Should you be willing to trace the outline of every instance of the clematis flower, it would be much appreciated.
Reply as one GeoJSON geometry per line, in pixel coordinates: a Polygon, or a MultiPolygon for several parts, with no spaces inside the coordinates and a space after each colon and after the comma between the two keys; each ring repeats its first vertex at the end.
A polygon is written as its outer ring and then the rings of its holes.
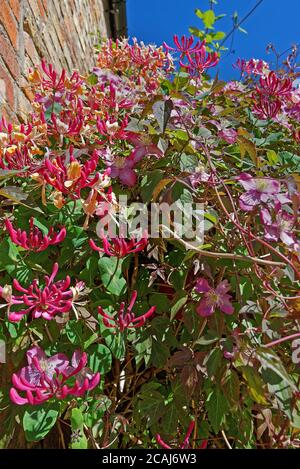
{"type": "Polygon", "coordinates": [[[139,162],[144,156],[150,155],[154,155],[158,157],[164,156],[162,152],[156,145],[152,143],[151,137],[149,135],[137,134],[132,133],[128,136],[127,140],[135,146],[134,150],[131,153],[130,157],[133,158],[135,162],[139,162]]]}
{"type": "Polygon", "coordinates": [[[133,291],[133,293],[129,304],[125,309],[125,303],[123,302],[121,303],[118,315],[116,318],[107,314],[103,311],[102,306],[98,307],[98,314],[102,317],[103,323],[106,327],[111,328],[118,328],[122,332],[129,328],[138,328],[144,325],[147,319],[149,319],[154,313],[157,307],[153,306],[147,312],[140,316],[136,317],[132,310],[136,301],[137,297],[137,291],[133,291]]]}
{"type": "Polygon", "coordinates": [[[56,315],[69,312],[72,307],[72,304],[84,286],[84,282],[78,282],[73,289],[70,285],[70,278],[68,275],[65,280],[53,281],[56,276],[59,268],[58,263],[54,263],[51,276],[45,276],[45,288],[40,288],[36,278],[28,288],[24,288],[15,278],[13,281],[13,287],[22,295],[7,295],[5,288],[0,287],[0,294],[9,304],[9,310],[8,319],[12,322],[19,322],[25,316],[30,314],[33,319],[41,317],[46,320],[52,320],[56,315]],[[24,309],[17,311],[11,311],[10,307],[15,305],[24,305],[24,309]]]}
{"type": "Polygon", "coordinates": [[[28,365],[24,367],[18,372],[12,375],[12,380],[13,386],[10,390],[10,398],[12,402],[18,405],[39,405],[53,398],[60,400],[64,399],[69,396],[80,397],[97,386],[100,380],[100,373],[94,373],[86,367],[87,361],[87,354],[78,350],[74,352],[70,362],[67,356],[63,353],[59,353],[48,358],[43,350],[40,347],[36,346],[26,352],[28,365]]]}
{"type": "MultiPolygon", "coordinates": [[[[195,421],[192,421],[189,426],[185,437],[183,443],[178,446],[177,445],[177,449],[188,449],[190,446],[189,442],[190,438],[195,426],[195,421]]],[[[164,441],[158,433],[156,436],[156,440],[157,442],[162,448],[167,449],[174,449],[166,443],[164,441]]],[[[208,441],[207,440],[203,440],[199,448],[200,449],[206,449],[208,441]]]]}
{"type": "Polygon", "coordinates": [[[174,48],[169,46],[164,42],[163,44],[166,50],[169,51],[173,51],[180,52],[180,58],[182,58],[186,55],[196,53],[201,51],[205,44],[205,40],[204,42],[196,41],[195,45],[193,36],[187,37],[184,35],[182,35],[180,41],[177,35],[175,35],[172,37],[176,47],[174,48]]]}
{"type": "Polygon", "coordinates": [[[237,179],[246,191],[245,193],[240,196],[239,201],[241,209],[247,211],[252,211],[258,204],[263,202],[266,203],[271,200],[275,200],[278,193],[279,195],[280,187],[280,183],[274,179],[266,178],[254,178],[250,175],[246,173],[242,173],[237,179]]]}
{"type": "Polygon", "coordinates": [[[210,183],[212,182],[212,178],[211,174],[207,172],[205,166],[200,164],[195,168],[195,172],[189,176],[189,181],[192,187],[195,189],[202,183],[206,183],[206,182],[210,183]]]}
{"type": "Polygon", "coordinates": [[[29,236],[25,231],[21,231],[21,229],[15,229],[9,219],[5,219],[5,225],[8,232],[13,243],[24,248],[25,249],[30,251],[39,252],[44,251],[48,246],[57,244],[61,242],[65,239],[66,235],[66,229],[64,226],[59,232],[55,233],[53,227],[50,227],[48,234],[44,235],[34,224],[34,219],[35,218],[31,217],[29,223],[30,227],[29,236]]]}
{"type": "Polygon", "coordinates": [[[136,183],[137,175],[134,169],[135,165],[140,161],[141,157],[141,153],[135,152],[133,151],[129,156],[125,157],[117,155],[113,155],[110,149],[108,148],[101,152],[105,163],[110,170],[110,178],[118,178],[122,184],[129,187],[133,187],[136,183]]]}
{"type": "Polygon", "coordinates": [[[142,238],[137,241],[134,237],[127,241],[123,238],[112,238],[110,241],[106,238],[102,238],[103,248],[98,247],[92,239],[89,240],[89,244],[94,251],[103,252],[109,256],[114,256],[120,258],[127,256],[128,254],[138,252],[144,250],[147,245],[148,241],[147,237],[142,238]]]}
{"type": "Polygon", "coordinates": [[[236,130],[231,128],[224,128],[218,132],[218,137],[221,138],[230,144],[234,144],[236,142],[237,136],[238,135],[236,130]]]}
{"type": "Polygon", "coordinates": [[[278,241],[279,239],[286,245],[291,248],[295,250],[299,249],[299,245],[296,240],[293,231],[295,220],[294,216],[290,214],[283,210],[278,210],[273,218],[269,210],[263,208],[260,213],[261,219],[264,226],[265,235],[265,239],[272,241],[278,241]]]}
{"type": "Polygon", "coordinates": [[[234,309],[231,303],[231,296],[227,292],[229,291],[230,287],[227,280],[222,281],[215,289],[209,285],[206,279],[200,277],[197,281],[195,288],[196,292],[203,294],[203,298],[201,299],[199,304],[197,308],[197,312],[200,316],[205,317],[209,316],[213,314],[216,308],[218,308],[224,313],[229,315],[233,313],[234,309]]]}

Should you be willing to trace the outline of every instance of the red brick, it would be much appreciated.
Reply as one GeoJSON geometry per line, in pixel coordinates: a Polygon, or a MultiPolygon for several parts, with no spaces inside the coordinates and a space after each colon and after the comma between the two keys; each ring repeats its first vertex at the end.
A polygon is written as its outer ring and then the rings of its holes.
{"type": "Polygon", "coordinates": [[[17,48],[18,40],[18,31],[16,21],[10,8],[6,2],[1,2],[0,15],[0,21],[4,27],[9,37],[11,42],[15,49],[17,48]]]}
{"type": "Polygon", "coordinates": [[[20,68],[18,63],[16,59],[17,56],[16,53],[10,44],[4,37],[0,35],[0,54],[8,68],[13,77],[16,79],[19,77],[20,73],[20,68]]]}
{"type": "Polygon", "coordinates": [[[4,94],[2,89],[1,91],[1,96],[9,106],[12,111],[14,108],[14,91],[13,82],[11,78],[4,68],[0,65],[0,80],[3,80],[5,87],[4,94]]]}
{"type": "Polygon", "coordinates": [[[40,12],[41,15],[44,20],[46,17],[46,13],[43,5],[41,0],[37,0],[38,5],[40,12]]]}
{"type": "Polygon", "coordinates": [[[20,0],[9,0],[9,3],[12,10],[15,16],[18,21],[20,20],[20,7],[21,3],[20,0]]]}
{"type": "Polygon", "coordinates": [[[42,3],[46,12],[47,15],[48,12],[48,4],[47,0],[41,0],[42,3]]]}

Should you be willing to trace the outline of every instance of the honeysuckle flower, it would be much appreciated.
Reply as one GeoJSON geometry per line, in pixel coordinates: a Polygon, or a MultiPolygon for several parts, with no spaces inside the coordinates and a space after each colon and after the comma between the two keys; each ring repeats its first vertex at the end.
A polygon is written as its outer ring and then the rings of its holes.
{"type": "Polygon", "coordinates": [[[221,310],[224,313],[229,315],[233,313],[234,309],[231,303],[231,296],[227,293],[230,289],[230,285],[229,285],[227,280],[223,280],[216,288],[211,287],[206,279],[203,278],[199,278],[196,283],[195,290],[198,293],[203,294],[202,298],[199,303],[197,307],[197,312],[200,316],[204,317],[211,316],[217,308],[221,310]]]}
{"type": "Polygon", "coordinates": [[[184,35],[182,35],[179,41],[178,35],[174,35],[173,38],[174,43],[176,47],[174,48],[169,46],[164,42],[163,44],[166,50],[169,51],[175,51],[179,53],[180,53],[180,58],[182,58],[186,55],[202,51],[201,50],[205,45],[205,41],[201,42],[198,39],[194,45],[195,38],[194,40],[193,36],[187,37],[184,35]]]}
{"type": "MultiPolygon", "coordinates": [[[[110,117],[107,113],[105,119],[97,118],[97,128],[101,136],[105,137],[110,143],[114,143],[115,140],[123,140],[127,138],[128,134],[126,130],[128,123],[128,118],[126,117],[120,122],[113,117],[110,117]]],[[[100,144],[104,143],[104,141],[99,141],[100,144]]]]}
{"type": "Polygon", "coordinates": [[[131,299],[129,304],[126,308],[124,302],[121,303],[117,316],[115,317],[105,313],[102,307],[98,307],[98,312],[101,317],[104,325],[109,328],[117,328],[122,332],[127,329],[132,328],[137,328],[141,327],[145,324],[146,320],[150,318],[154,313],[157,307],[152,306],[147,312],[140,316],[136,316],[132,311],[137,298],[137,291],[133,291],[131,299]]]}
{"type": "Polygon", "coordinates": [[[24,248],[25,249],[31,251],[40,252],[45,250],[48,246],[57,244],[61,242],[65,239],[66,235],[66,229],[64,226],[59,232],[55,233],[53,227],[50,227],[47,235],[43,235],[43,234],[34,224],[34,219],[35,218],[31,217],[29,222],[30,228],[29,234],[25,231],[21,231],[21,229],[15,229],[9,219],[5,219],[5,225],[11,239],[13,243],[24,248]]]}
{"type": "Polygon", "coordinates": [[[262,95],[260,95],[258,100],[254,100],[254,111],[258,118],[262,120],[268,119],[272,119],[276,118],[279,112],[281,111],[282,105],[281,101],[279,99],[275,99],[272,101],[268,98],[262,95]]]}
{"type": "Polygon", "coordinates": [[[104,253],[110,256],[114,256],[120,258],[127,256],[128,254],[138,252],[144,250],[148,243],[148,238],[144,237],[138,240],[133,237],[128,241],[124,238],[113,238],[109,240],[103,236],[102,240],[103,248],[98,247],[92,239],[89,240],[89,244],[93,250],[104,253]]]}
{"type": "Polygon", "coordinates": [[[13,281],[13,288],[22,294],[20,295],[11,295],[7,296],[5,288],[0,287],[0,295],[9,303],[8,319],[12,322],[19,322],[25,316],[31,316],[33,319],[41,317],[46,320],[52,320],[56,315],[69,312],[72,307],[73,302],[84,287],[84,282],[77,282],[74,288],[70,286],[71,281],[68,275],[64,280],[54,281],[59,269],[58,263],[55,263],[50,277],[45,275],[45,287],[40,287],[37,279],[34,279],[31,285],[27,288],[23,287],[15,278],[13,281]],[[11,307],[24,305],[24,309],[16,311],[11,311],[11,307]]]}
{"type": "Polygon", "coordinates": [[[250,174],[246,173],[242,173],[237,179],[246,191],[245,193],[240,196],[239,200],[240,206],[243,210],[248,211],[252,211],[258,204],[262,203],[267,203],[271,200],[277,200],[275,197],[279,195],[280,187],[280,182],[276,180],[269,178],[253,178],[250,174]]]}
{"type": "Polygon", "coordinates": [[[268,63],[260,59],[251,59],[247,61],[245,59],[241,59],[239,58],[234,66],[234,68],[236,68],[240,70],[242,74],[246,74],[251,75],[249,74],[260,75],[265,75],[270,72],[269,71],[269,67],[268,63]]]}
{"type": "Polygon", "coordinates": [[[204,45],[199,51],[192,55],[194,56],[187,55],[188,63],[186,64],[180,61],[180,65],[188,70],[191,76],[199,76],[204,73],[206,69],[211,68],[216,66],[220,60],[217,52],[210,53],[206,53],[206,49],[204,45]]]}
{"type": "Polygon", "coordinates": [[[283,97],[290,96],[292,89],[292,82],[289,78],[283,79],[279,78],[273,70],[267,76],[261,76],[259,80],[260,86],[257,86],[256,89],[258,93],[263,95],[270,96],[283,97]]]}
{"type": "MultiPolygon", "coordinates": [[[[187,449],[191,446],[189,441],[195,426],[195,421],[192,421],[189,426],[186,435],[182,444],[177,444],[177,446],[172,448],[171,446],[164,442],[164,441],[160,435],[161,434],[156,434],[156,440],[157,442],[162,448],[167,449],[187,449]]],[[[197,449],[206,449],[208,441],[207,440],[203,440],[199,448],[197,449]]]]}
{"type": "Polygon", "coordinates": [[[272,241],[276,241],[280,240],[286,245],[291,248],[295,250],[299,249],[299,245],[296,240],[293,230],[295,223],[295,217],[283,210],[279,210],[275,212],[273,217],[268,209],[264,208],[260,211],[260,216],[264,227],[265,235],[265,239],[272,241]]]}
{"type": "Polygon", "coordinates": [[[90,187],[94,185],[100,177],[99,173],[97,173],[93,176],[92,174],[96,169],[99,157],[99,152],[95,150],[90,158],[85,163],[81,164],[79,160],[74,157],[72,146],[70,149],[70,155],[68,160],[66,154],[64,157],[58,156],[54,159],[47,158],[45,161],[46,170],[43,172],[43,176],[46,182],[62,194],[68,194],[72,199],[80,198],[80,193],[83,188],[90,187]]]}
{"type": "Polygon", "coordinates": [[[86,367],[87,361],[87,354],[78,350],[74,352],[70,362],[67,356],[62,353],[58,353],[49,358],[39,346],[35,346],[26,352],[28,365],[12,375],[12,382],[13,386],[10,390],[10,398],[12,402],[18,405],[39,405],[51,399],[56,399],[61,400],[70,396],[75,397],[80,397],[97,386],[100,380],[100,373],[94,373],[86,367]]]}

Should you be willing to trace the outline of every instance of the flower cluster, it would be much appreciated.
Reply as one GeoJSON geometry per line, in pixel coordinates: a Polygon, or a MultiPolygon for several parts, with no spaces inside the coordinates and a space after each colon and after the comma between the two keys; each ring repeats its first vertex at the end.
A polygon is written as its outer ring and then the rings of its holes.
{"type": "Polygon", "coordinates": [[[44,251],[48,246],[58,244],[64,240],[66,236],[66,229],[64,226],[59,232],[55,233],[53,227],[50,227],[47,235],[43,235],[43,234],[34,224],[34,219],[35,218],[31,217],[29,222],[30,228],[29,234],[19,228],[16,230],[13,226],[9,219],[5,219],[5,225],[11,239],[16,245],[20,246],[26,250],[38,252],[44,251]]]}
{"type": "Polygon", "coordinates": [[[149,319],[154,313],[157,307],[152,306],[147,312],[140,316],[136,316],[132,311],[137,298],[137,291],[133,291],[131,299],[129,304],[126,308],[124,302],[121,303],[119,311],[116,318],[105,313],[101,305],[98,309],[98,314],[102,317],[103,323],[106,327],[111,328],[118,328],[122,332],[129,328],[138,328],[144,325],[147,319],[149,319]]]}
{"type": "Polygon", "coordinates": [[[79,350],[75,351],[70,361],[65,354],[59,353],[48,358],[43,350],[40,347],[36,346],[26,352],[28,365],[24,367],[18,372],[13,374],[12,379],[13,386],[10,390],[10,397],[13,402],[18,405],[39,405],[53,398],[61,400],[69,396],[80,397],[97,386],[100,380],[100,373],[94,373],[86,367],[87,361],[87,355],[79,350]]]}
{"type": "Polygon", "coordinates": [[[14,278],[13,285],[14,289],[23,294],[20,295],[13,295],[9,293],[5,287],[0,287],[0,295],[6,300],[9,305],[9,313],[8,317],[11,322],[19,322],[25,316],[30,316],[34,319],[40,317],[48,321],[53,319],[56,315],[69,312],[78,293],[77,292],[82,290],[84,286],[83,282],[78,282],[75,287],[70,287],[71,281],[69,275],[63,280],[53,282],[58,272],[58,263],[55,263],[50,277],[45,275],[45,286],[41,288],[39,285],[38,279],[34,279],[32,283],[29,287],[25,288],[14,278]],[[20,306],[22,305],[24,309],[15,311],[11,311],[11,307],[20,306]]]}
{"type": "Polygon", "coordinates": [[[175,51],[180,53],[180,65],[184,68],[186,68],[191,77],[199,77],[208,69],[214,67],[218,64],[219,60],[219,56],[216,52],[210,53],[206,53],[206,48],[205,41],[201,42],[197,41],[194,45],[194,38],[182,36],[180,42],[176,34],[173,38],[176,48],[173,48],[164,43],[164,47],[169,51],[175,51]],[[182,61],[183,57],[187,59],[187,63],[182,61]]]}
{"type": "Polygon", "coordinates": [[[89,240],[89,244],[93,250],[104,253],[109,256],[114,256],[120,258],[124,257],[131,253],[134,253],[142,251],[147,247],[148,241],[147,237],[144,237],[138,240],[131,238],[128,242],[123,238],[113,238],[112,237],[110,241],[104,237],[102,239],[103,248],[98,247],[92,239],[89,240]]]}

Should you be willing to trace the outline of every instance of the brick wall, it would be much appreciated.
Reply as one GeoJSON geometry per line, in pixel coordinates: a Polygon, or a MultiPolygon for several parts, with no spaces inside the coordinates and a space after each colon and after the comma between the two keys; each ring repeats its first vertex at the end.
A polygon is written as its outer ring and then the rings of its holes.
{"type": "Polygon", "coordinates": [[[96,38],[92,35],[100,31],[102,36],[110,36],[108,0],[0,0],[0,116],[3,115],[10,120],[22,120],[26,115],[31,97],[30,89],[26,80],[26,75],[29,67],[40,62],[41,57],[45,57],[49,61],[60,71],[62,67],[68,70],[75,68],[81,71],[85,71],[92,66],[94,57],[93,48],[96,38]]]}

